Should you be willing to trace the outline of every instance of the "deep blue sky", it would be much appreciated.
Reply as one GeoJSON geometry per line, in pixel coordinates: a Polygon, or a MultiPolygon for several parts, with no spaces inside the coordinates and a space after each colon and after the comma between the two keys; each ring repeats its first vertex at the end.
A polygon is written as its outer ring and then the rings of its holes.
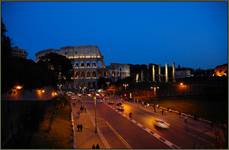
{"type": "Polygon", "coordinates": [[[227,17],[227,2],[83,2],[2,2],[2,17],[8,31],[7,35],[11,37],[14,45],[24,49],[29,53],[29,58],[35,60],[35,53],[41,50],[49,48],[59,48],[65,46],[73,46],[89,44],[92,45],[98,45],[105,59],[107,65],[112,62],[123,63],[131,63],[135,64],[154,63],[162,64],[174,62],[183,66],[197,68],[212,68],[220,64],[227,63],[227,48],[228,44],[227,17]]]}

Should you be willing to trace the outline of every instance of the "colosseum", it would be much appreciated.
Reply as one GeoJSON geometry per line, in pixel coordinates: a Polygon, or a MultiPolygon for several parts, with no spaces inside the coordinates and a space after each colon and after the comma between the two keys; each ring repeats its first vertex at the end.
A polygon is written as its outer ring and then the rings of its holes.
{"type": "Polygon", "coordinates": [[[49,49],[41,51],[37,53],[36,54],[36,61],[37,61],[43,56],[51,52],[57,53],[66,57],[71,60],[73,67],[74,72],[71,78],[72,82],[67,83],[67,85],[66,85],[68,89],[83,89],[81,88],[95,89],[97,86],[97,82],[100,77],[106,78],[110,78],[115,81],[119,79],[122,79],[127,77],[130,76],[130,69],[129,65],[125,64],[111,64],[110,66],[106,67],[103,57],[98,47],[89,45],[87,46],[69,46],[63,47],[59,49],[49,49]]]}

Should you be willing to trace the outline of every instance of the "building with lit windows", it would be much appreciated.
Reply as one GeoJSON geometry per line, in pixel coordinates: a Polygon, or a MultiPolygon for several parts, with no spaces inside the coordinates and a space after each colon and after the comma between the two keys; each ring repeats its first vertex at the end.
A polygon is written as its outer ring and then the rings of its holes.
{"type": "Polygon", "coordinates": [[[118,79],[122,79],[127,77],[130,76],[130,70],[129,65],[125,64],[112,64],[106,68],[103,57],[98,47],[89,45],[87,46],[69,46],[63,47],[59,49],[49,49],[41,51],[37,53],[36,52],[36,57],[37,61],[43,56],[51,52],[59,54],[64,56],[71,60],[73,67],[74,72],[71,78],[72,82],[67,83],[67,88],[70,89],[74,88],[75,89],[85,89],[83,88],[93,89],[97,87],[97,82],[99,78],[110,78],[114,81],[117,81],[118,79]]]}

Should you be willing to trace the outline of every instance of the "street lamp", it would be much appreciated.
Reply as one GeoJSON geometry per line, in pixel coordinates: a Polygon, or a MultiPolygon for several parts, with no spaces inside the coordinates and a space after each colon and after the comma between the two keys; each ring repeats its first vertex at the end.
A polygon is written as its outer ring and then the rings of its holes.
{"type": "Polygon", "coordinates": [[[21,90],[23,87],[19,85],[18,85],[14,87],[16,88],[14,89],[21,90]]]}
{"type": "Polygon", "coordinates": [[[109,81],[105,83],[107,84],[107,87],[109,87],[110,82],[109,81]]]}
{"type": "Polygon", "coordinates": [[[124,88],[125,86],[125,91],[127,86],[128,88],[128,84],[123,84],[124,88]]]}
{"type": "Polygon", "coordinates": [[[94,101],[95,113],[95,134],[97,134],[97,121],[96,108],[96,96],[93,97],[94,101]]]}

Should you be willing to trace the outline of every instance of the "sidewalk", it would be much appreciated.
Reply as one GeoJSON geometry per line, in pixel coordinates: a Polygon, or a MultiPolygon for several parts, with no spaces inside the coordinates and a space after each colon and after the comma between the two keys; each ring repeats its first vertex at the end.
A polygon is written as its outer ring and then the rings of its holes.
{"type": "Polygon", "coordinates": [[[98,144],[100,148],[106,148],[104,144],[100,138],[98,134],[95,133],[95,128],[92,122],[88,113],[83,111],[80,114],[78,118],[78,113],[80,110],[81,103],[75,103],[74,107],[73,105],[72,105],[74,125],[75,145],[74,147],[78,149],[80,148],[84,148],[91,149],[94,143],[95,147],[97,143],[98,144]],[[82,132],[81,131],[77,131],[77,124],[81,124],[83,125],[82,132]]]}
{"type": "Polygon", "coordinates": [[[75,138],[75,144],[74,148],[90,148],[91,150],[93,143],[94,145],[99,144],[100,148],[104,149],[105,148],[132,148],[125,141],[111,125],[97,114],[97,134],[95,134],[95,124],[94,107],[88,107],[88,105],[92,104],[89,102],[85,102],[86,112],[82,111],[79,116],[78,113],[80,110],[81,102],[76,102],[79,100],[76,100],[72,106],[74,122],[75,138]],[[77,130],[77,124],[82,124],[83,128],[82,132],[78,131],[77,130]]]}

